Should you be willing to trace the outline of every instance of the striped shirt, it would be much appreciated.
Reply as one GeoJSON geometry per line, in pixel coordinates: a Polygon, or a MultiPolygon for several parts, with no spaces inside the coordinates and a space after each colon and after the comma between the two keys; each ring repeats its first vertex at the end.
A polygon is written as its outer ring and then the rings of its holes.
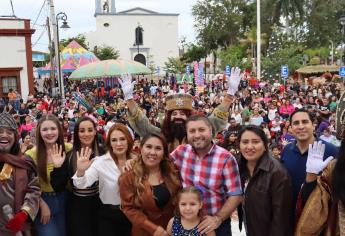
{"type": "Polygon", "coordinates": [[[190,144],[185,144],[177,147],[171,154],[174,161],[180,171],[184,187],[192,185],[201,188],[203,191],[204,207],[208,214],[213,215],[217,213],[223,206],[228,197],[242,194],[239,171],[237,163],[234,157],[225,149],[217,145],[213,145],[206,156],[202,158],[200,158],[190,144]]]}

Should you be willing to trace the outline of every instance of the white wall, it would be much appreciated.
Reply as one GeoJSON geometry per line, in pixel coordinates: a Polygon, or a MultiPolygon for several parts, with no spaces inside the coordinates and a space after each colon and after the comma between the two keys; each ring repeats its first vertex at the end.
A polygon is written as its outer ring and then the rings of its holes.
{"type": "Polygon", "coordinates": [[[0,58],[0,68],[11,67],[22,67],[22,70],[20,72],[21,93],[23,98],[25,99],[29,92],[28,77],[26,57],[25,41],[25,37],[4,36],[0,36],[1,53],[0,58]]]}
{"type": "Polygon", "coordinates": [[[143,35],[143,40],[144,44],[140,47],[140,51],[146,58],[148,61],[147,55],[153,55],[152,59],[155,65],[161,67],[161,75],[163,72],[164,62],[166,62],[168,57],[178,57],[178,16],[174,15],[98,15],[96,18],[96,31],[85,34],[91,50],[96,45],[100,46],[104,44],[108,46],[111,46],[120,51],[120,57],[124,59],[134,59],[134,57],[137,53],[137,48],[133,46],[135,39],[135,28],[140,24],[144,30],[143,35]],[[109,27],[104,27],[104,23],[109,23],[109,27]]]}
{"type": "Polygon", "coordinates": [[[22,20],[16,20],[10,19],[12,20],[0,20],[0,29],[23,29],[25,28],[24,23],[24,21],[22,20]]]}

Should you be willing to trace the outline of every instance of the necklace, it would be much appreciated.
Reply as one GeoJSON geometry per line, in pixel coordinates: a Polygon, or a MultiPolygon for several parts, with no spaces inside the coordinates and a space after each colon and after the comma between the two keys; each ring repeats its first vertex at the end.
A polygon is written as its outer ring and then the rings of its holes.
{"type": "Polygon", "coordinates": [[[148,177],[149,181],[151,185],[157,185],[157,181],[159,185],[160,184],[164,182],[162,177],[161,174],[160,170],[154,173],[150,173],[148,177]]]}

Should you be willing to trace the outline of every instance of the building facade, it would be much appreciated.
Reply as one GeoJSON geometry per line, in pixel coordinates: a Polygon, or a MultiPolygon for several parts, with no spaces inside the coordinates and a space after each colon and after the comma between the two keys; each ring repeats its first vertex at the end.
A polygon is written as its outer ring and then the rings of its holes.
{"type": "Polygon", "coordinates": [[[168,57],[178,57],[178,14],[172,14],[160,13],[141,8],[135,8],[120,12],[116,12],[115,4],[115,0],[95,0],[95,5],[96,31],[87,33],[85,35],[91,49],[95,47],[104,45],[113,47],[120,52],[120,58],[134,60],[138,61],[148,66],[154,67],[160,74],[164,74],[163,67],[168,57]]]}
{"type": "Polygon", "coordinates": [[[1,47],[0,64],[0,97],[7,97],[9,89],[16,90],[25,100],[29,93],[29,92],[34,93],[33,67],[32,58],[31,37],[35,30],[30,28],[30,20],[26,19],[10,18],[0,18],[0,43],[1,47]]]}

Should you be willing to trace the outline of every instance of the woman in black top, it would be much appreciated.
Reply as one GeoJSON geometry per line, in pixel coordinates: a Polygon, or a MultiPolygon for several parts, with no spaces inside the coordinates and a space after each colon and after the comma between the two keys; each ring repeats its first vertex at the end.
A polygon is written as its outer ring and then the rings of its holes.
{"type": "Polygon", "coordinates": [[[60,163],[54,161],[54,169],[51,173],[51,184],[55,191],[60,191],[66,189],[68,185],[72,187],[72,195],[68,206],[68,214],[67,218],[69,235],[76,236],[97,236],[96,214],[95,213],[100,206],[98,181],[91,186],[85,189],[79,189],[74,186],[71,180],[72,177],[76,171],[77,156],[77,152],[80,152],[81,148],[88,147],[92,149],[92,154],[91,158],[105,154],[103,150],[99,145],[96,138],[97,134],[96,125],[89,117],[83,117],[75,124],[73,138],[73,149],[66,154],[64,161],[60,159],[60,163]]]}

